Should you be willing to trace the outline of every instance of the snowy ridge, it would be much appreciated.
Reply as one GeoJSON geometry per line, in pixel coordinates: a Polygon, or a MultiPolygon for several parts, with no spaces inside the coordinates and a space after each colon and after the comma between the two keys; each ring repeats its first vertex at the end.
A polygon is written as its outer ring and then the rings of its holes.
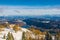
{"type": "Polygon", "coordinates": [[[5,40],[7,39],[3,39],[4,34],[7,38],[7,36],[8,32],[12,33],[12,34],[14,38],[14,40],[22,40],[23,31],[24,32],[29,31],[29,30],[25,28],[20,28],[22,29],[16,32],[15,31],[11,29],[5,28],[3,32],[2,30],[0,33],[0,40],[5,40]]]}

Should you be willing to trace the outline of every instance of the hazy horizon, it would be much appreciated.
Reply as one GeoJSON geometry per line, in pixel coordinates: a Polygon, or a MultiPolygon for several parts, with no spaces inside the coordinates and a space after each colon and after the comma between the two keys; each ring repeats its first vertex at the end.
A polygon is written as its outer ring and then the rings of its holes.
{"type": "Polygon", "coordinates": [[[0,0],[0,16],[4,16],[15,15],[60,15],[60,1],[58,0],[2,0],[4,1],[0,0]]]}

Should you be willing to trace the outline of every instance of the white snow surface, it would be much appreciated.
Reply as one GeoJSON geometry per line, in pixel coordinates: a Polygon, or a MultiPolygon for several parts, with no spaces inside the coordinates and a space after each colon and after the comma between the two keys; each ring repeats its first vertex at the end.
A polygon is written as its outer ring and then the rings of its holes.
{"type": "Polygon", "coordinates": [[[12,34],[14,38],[14,40],[22,40],[22,35],[24,30],[25,33],[28,29],[24,28],[20,28],[23,29],[16,32],[15,31],[11,29],[5,28],[4,31],[0,32],[0,40],[5,40],[7,39],[3,39],[4,34],[6,37],[8,33],[8,32],[12,33],[12,34]]]}

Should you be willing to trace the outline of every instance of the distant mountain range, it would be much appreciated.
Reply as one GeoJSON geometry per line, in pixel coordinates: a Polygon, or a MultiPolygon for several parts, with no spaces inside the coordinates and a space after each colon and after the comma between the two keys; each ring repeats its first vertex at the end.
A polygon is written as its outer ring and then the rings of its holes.
{"type": "Polygon", "coordinates": [[[21,20],[25,22],[26,22],[26,24],[31,26],[32,25],[36,26],[37,27],[48,29],[52,29],[50,28],[54,29],[58,29],[56,28],[60,29],[60,16],[58,15],[41,15],[39,16],[0,16],[0,20],[9,21],[11,22],[17,20],[21,20]]]}

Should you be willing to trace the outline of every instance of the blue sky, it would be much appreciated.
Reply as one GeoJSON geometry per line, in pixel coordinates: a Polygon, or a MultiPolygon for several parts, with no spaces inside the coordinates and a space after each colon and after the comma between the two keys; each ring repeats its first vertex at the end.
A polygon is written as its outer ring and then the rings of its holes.
{"type": "Polygon", "coordinates": [[[60,0],[0,0],[0,16],[3,15],[3,16],[6,15],[6,16],[9,15],[47,15],[45,14],[53,15],[51,14],[55,15],[54,14],[60,15],[60,0]]]}
{"type": "Polygon", "coordinates": [[[21,5],[25,6],[23,5],[28,6],[44,6],[51,5],[49,6],[56,5],[60,5],[60,0],[0,0],[0,5],[16,5],[23,6],[21,5]]]}
{"type": "Polygon", "coordinates": [[[0,0],[0,5],[20,5],[21,7],[21,5],[25,6],[23,5],[28,6],[44,6],[51,5],[49,6],[56,5],[60,5],[60,0],[0,0]]]}

